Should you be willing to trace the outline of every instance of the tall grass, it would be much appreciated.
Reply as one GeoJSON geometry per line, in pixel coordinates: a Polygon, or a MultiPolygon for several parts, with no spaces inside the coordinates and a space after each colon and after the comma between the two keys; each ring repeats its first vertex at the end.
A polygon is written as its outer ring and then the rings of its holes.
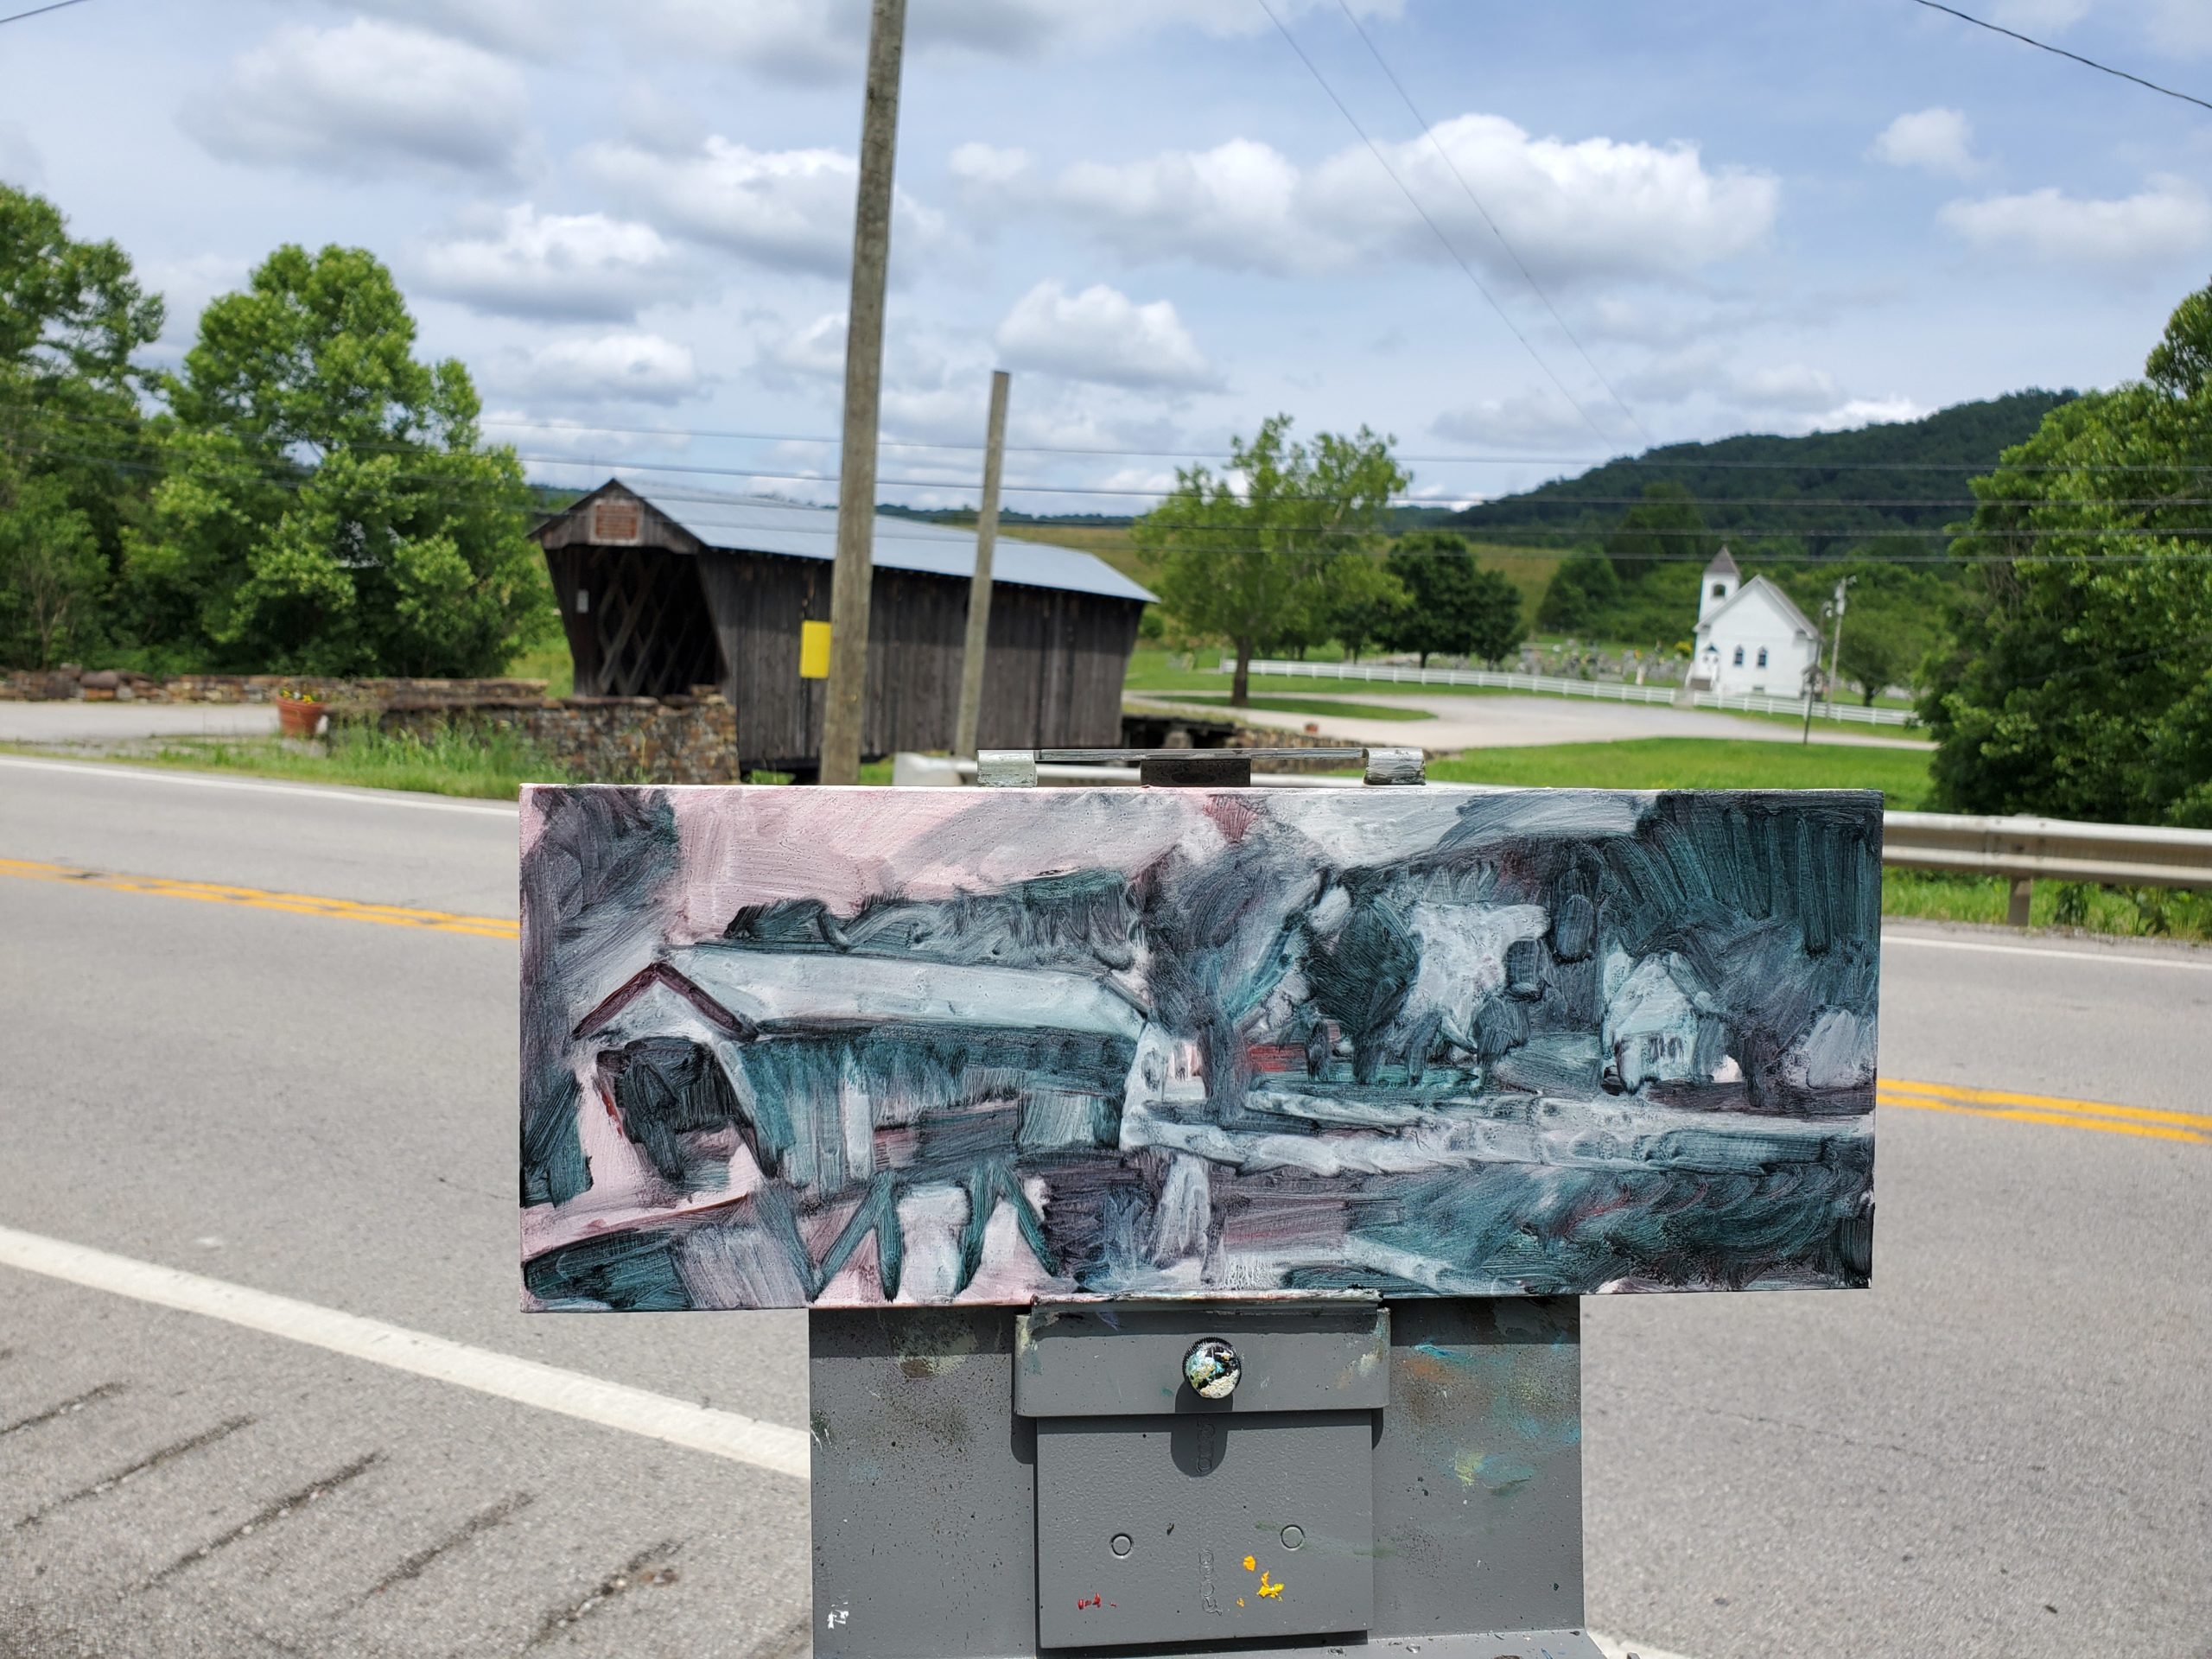
{"type": "Polygon", "coordinates": [[[516,734],[499,728],[440,726],[425,737],[348,725],[340,727],[319,745],[280,739],[168,740],[149,751],[116,753],[113,758],[137,763],[203,770],[216,770],[322,785],[391,789],[491,799],[515,799],[524,782],[572,782],[569,773],[516,734]]]}

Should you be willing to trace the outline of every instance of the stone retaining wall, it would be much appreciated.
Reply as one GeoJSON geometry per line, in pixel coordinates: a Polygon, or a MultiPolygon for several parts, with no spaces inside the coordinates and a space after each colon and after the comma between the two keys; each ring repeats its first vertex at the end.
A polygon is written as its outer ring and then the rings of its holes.
{"type": "Polygon", "coordinates": [[[456,679],[260,675],[192,674],[154,677],[130,671],[86,671],[71,664],[48,671],[10,671],[0,674],[0,701],[140,701],[155,702],[232,704],[267,702],[284,690],[304,692],[325,702],[364,701],[384,703],[404,699],[467,704],[487,698],[543,698],[546,681],[509,678],[456,679]]]}
{"type": "Polygon", "coordinates": [[[735,709],[718,692],[697,696],[570,698],[486,697],[466,702],[429,697],[404,697],[380,703],[360,701],[334,705],[334,721],[372,723],[381,731],[429,737],[442,729],[510,732],[531,745],[575,781],[702,785],[738,781],[735,709]]]}

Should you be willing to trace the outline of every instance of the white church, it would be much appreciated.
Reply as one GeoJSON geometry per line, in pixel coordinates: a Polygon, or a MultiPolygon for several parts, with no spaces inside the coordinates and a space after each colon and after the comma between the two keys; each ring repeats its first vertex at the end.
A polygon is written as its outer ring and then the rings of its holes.
{"type": "Polygon", "coordinates": [[[1744,582],[1739,568],[1725,545],[1704,571],[1688,689],[1733,695],[1755,693],[1795,697],[1804,693],[1806,671],[1819,659],[1820,631],[1779,588],[1762,575],[1744,582]]]}

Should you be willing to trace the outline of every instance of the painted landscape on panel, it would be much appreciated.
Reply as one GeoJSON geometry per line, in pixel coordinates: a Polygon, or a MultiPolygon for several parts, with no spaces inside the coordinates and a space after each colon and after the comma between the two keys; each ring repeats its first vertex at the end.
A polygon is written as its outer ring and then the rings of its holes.
{"type": "Polygon", "coordinates": [[[1371,1291],[1398,1297],[1864,1286],[1870,1274],[1881,815],[1871,792],[1487,791],[1444,787],[1249,790],[532,786],[522,801],[522,1239],[525,1306],[536,1309],[668,1310],[1371,1291]]]}

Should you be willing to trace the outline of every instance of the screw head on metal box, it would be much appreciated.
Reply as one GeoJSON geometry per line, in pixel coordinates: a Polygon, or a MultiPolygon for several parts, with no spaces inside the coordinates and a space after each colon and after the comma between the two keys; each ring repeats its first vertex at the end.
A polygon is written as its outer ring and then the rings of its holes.
{"type": "Polygon", "coordinates": [[[1185,1379],[1197,1395],[1210,1400],[1224,1400],[1233,1394],[1242,1377],[1242,1362],[1230,1344],[1219,1338],[1207,1338],[1194,1343],[1185,1357],[1183,1370],[1185,1379]]]}

